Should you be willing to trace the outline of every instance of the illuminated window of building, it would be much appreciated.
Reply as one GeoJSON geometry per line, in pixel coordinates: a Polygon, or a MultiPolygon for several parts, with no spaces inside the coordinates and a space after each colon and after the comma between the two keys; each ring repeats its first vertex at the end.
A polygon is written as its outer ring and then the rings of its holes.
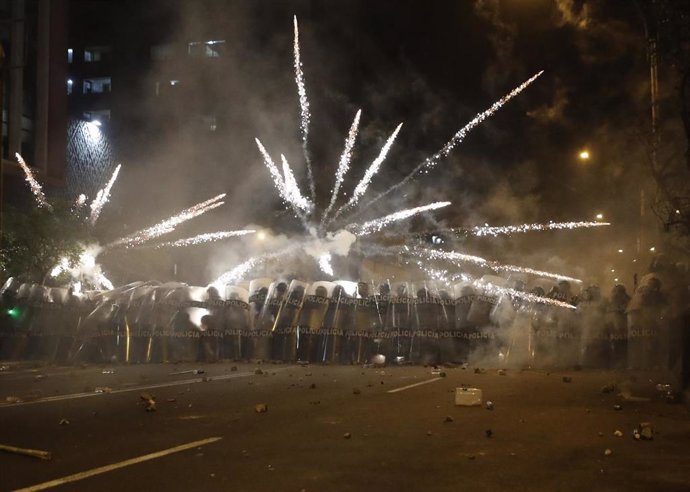
{"type": "Polygon", "coordinates": [[[67,61],[68,63],[72,63],[73,61],[73,49],[69,48],[67,51],[67,61]]]}
{"type": "Polygon", "coordinates": [[[187,51],[190,56],[200,57],[215,58],[221,57],[224,53],[226,41],[224,40],[212,40],[208,41],[197,41],[188,43],[187,47],[187,51]]]}
{"type": "Polygon", "coordinates": [[[105,60],[108,56],[112,49],[108,46],[95,46],[91,47],[84,48],[84,62],[99,62],[105,60]]]}
{"type": "Polygon", "coordinates": [[[73,87],[74,83],[72,79],[68,79],[67,82],[67,93],[68,95],[72,94],[73,90],[73,87]]]}
{"type": "Polygon", "coordinates": [[[84,94],[88,94],[107,93],[111,92],[111,77],[102,77],[98,78],[85,79],[83,83],[83,90],[84,94]]]}

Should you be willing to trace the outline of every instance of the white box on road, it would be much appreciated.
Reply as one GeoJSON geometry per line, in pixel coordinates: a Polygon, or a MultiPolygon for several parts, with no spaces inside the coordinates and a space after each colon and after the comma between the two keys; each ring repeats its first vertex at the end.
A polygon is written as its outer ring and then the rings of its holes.
{"type": "Polygon", "coordinates": [[[456,388],[455,399],[455,406],[481,406],[482,402],[482,390],[477,388],[468,388],[463,387],[459,388],[456,388]]]}

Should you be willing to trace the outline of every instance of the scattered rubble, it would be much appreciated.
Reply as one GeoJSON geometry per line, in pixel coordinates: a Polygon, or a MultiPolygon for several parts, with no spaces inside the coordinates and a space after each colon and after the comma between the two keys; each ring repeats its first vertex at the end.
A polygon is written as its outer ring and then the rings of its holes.
{"type": "Polygon", "coordinates": [[[21,403],[24,401],[20,398],[15,396],[9,396],[4,400],[8,403],[21,403]]]}
{"type": "Polygon", "coordinates": [[[63,418],[59,421],[59,424],[60,426],[69,425],[70,423],[69,419],[63,418]]]}
{"type": "Polygon", "coordinates": [[[622,410],[622,406],[619,404],[615,404],[613,407],[614,410],[618,411],[622,410]]]}
{"type": "Polygon", "coordinates": [[[347,432],[343,434],[343,437],[346,439],[350,439],[351,437],[351,433],[349,432],[347,432]]]}
{"type": "Polygon", "coordinates": [[[621,437],[623,436],[623,432],[619,430],[615,430],[617,431],[614,431],[613,435],[616,437],[621,437]]]}
{"type": "Polygon", "coordinates": [[[568,376],[563,376],[562,379],[563,382],[566,383],[571,383],[572,381],[572,377],[568,376]]]}
{"type": "Polygon", "coordinates": [[[267,404],[263,403],[261,403],[255,405],[255,409],[256,413],[265,413],[268,411],[268,407],[267,404]]]}
{"type": "Polygon", "coordinates": [[[236,372],[238,370],[237,366],[232,366],[230,369],[231,372],[236,372]]]}
{"type": "Polygon", "coordinates": [[[505,376],[507,373],[508,372],[504,369],[499,369],[497,372],[497,374],[501,376],[505,376]]]}
{"type": "Polygon", "coordinates": [[[487,401],[485,404],[485,408],[488,410],[493,410],[494,408],[494,403],[491,401],[487,401]]]}
{"type": "Polygon", "coordinates": [[[605,448],[604,454],[605,456],[609,456],[613,453],[611,449],[607,448],[606,450],[605,448]]]}
{"type": "Polygon", "coordinates": [[[96,387],[94,390],[95,393],[100,393],[109,394],[113,392],[112,388],[106,386],[104,387],[96,387]]]}
{"type": "Polygon", "coordinates": [[[649,422],[643,422],[638,425],[638,428],[634,431],[639,434],[639,439],[646,440],[653,440],[654,436],[654,430],[652,424],[649,422]]]}
{"type": "Polygon", "coordinates": [[[447,423],[451,423],[455,420],[450,416],[446,416],[444,422],[447,423]]]}
{"type": "Polygon", "coordinates": [[[493,436],[493,432],[492,429],[489,429],[485,430],[485,435],[487,438],[491,438],[493,436]]]}
{"type": "Polygon", "coordinates": [[[616,390],[616,386],[613,384],[606,384],[608,385],[604,385],[601,389],[601,393],[606,394],[612,393],[616,390]]]}
{"type": "Polygon", "coordinates": [[[140,394],[140,398],[145,404],[145,409],[147,412],[151,412],[156,411],[156,406],[155,397],[152,395],[148,393],[145,392],[140,394]]]}
{"type": "Polygon", "coordinates": [[[103,369],[102,372],[102,374],[110,375],[115,374],[115,370],[113,369],[103,369]]]}
{"type": "Polygon", "coordinates": [[[11,453],[34,457],[45,460],[49,460],[52,458],[52,454],[46,451],[23,448],[8,445],[0,444],[0,450],[11,453]]]}
{"type": "Polygon", "coordinates": [[[354,388],[352,392],[353,392],[354,395],[359,395],[361,394],[361,390],[358,388],[354,388]]]}
{"type": "Polygon", "coordinates": [[[265,373],[260,369],[256,369],[255,371],[255,375],[261,375],[265,373]]]}

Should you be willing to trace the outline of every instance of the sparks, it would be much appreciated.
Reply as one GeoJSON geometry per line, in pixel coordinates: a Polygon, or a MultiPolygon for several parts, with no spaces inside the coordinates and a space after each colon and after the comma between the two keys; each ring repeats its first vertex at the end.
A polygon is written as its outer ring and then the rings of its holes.
{"type": "Polygon", "coordinates": [[[93,201],[90,206],[91,210],[89,218],[89,221],[92,226],[95,225],[104,206],[108,201],[110,196],[110,192],[117,178],[122,164],[118,164],[113,173],[110,179],[104,188],[98,191],[96,198],[93,201]]]}
{"type": "Polygon", "coordinates": [[[304,218],[299,206],[295,202],[293,199],[294,192],[288,191],[284,177],[283,177],[267,151],[259,139],[255,138],[256,143],[263,158],[264,162],[270,173],[280,197],[286,203],[291,207],[296,216],[300,218],[304,223],[304,218]]]}
{"type": "Polygon", "coordinates": [[[237,230],[235,231],[223,231],[199,234],[195,236],[174,241],[170,241],[156,244],[151,247],[158,249],[168,247],[183,247],[218,241],[223,239],[256,233],[256,230],[237,230]]]}
{"type": "Polygon", "coordinates": [[[321,223],[322,227],[326,224],[327,217],[333,208],[338,197],[339,192],[345,176],[349,169],[352,156],[352,152],[358,132],[359,123],[361,115],[361,108],[356,114],[348,134],[343,151],[340,158],[338,168],[336,172],[336,179],[329,204],[323,215],[321,223]]]}
{"type": "Polygon", "coordinates": [[[399,211],[381,218],[368,221],[362,224],[350,224],[345,228],[350,229],[358,236],[371,234],[379,231],[392,223],[409,218],[420,213],[445,207],[451,204],[451,202],[446,201],[444,202],[437,202],[415,208],[399,211]]]}
{"type": "Polygon", "coordinates": [[[225,202],[221,201],[227,194],[223,193],[213,198],[195,205],[161,222],[110,243],[107,247],[111,248],[119,246],[124,246],[127,248],[138,245],[173,231],[179,225],[220,206],[225,202]]]}
{"type": "Polygon", "coordinates": [[[452,251],[450,252],[427,249],[415,252],[431,260],[442,260],[450,262],[457,266],[463,263],[470,263],[497,271],[529,274],[545,278],[549,278],[560,281],[569,281],[579,283],[583,282],[581,280],[571,277],[559,274],[548,272],[512,265],[508,265],[493,261],[487,260],[481,257],[464,254],[452,251]]]}
{"type": "MultiPolygon", "coordinates": [[[[488,236],[509,235],[516,233],[524,233],[534,231],[542,231],[587,228],[606,226],[611,224],[607,222],[562,222],[558,223],[552,222],[544,224],[530,224],[499,226],[476,226],[465,232],[478,237],[488,236]]],[[[452,232],[460,231],[462,229],[448,229],[452,232]]]]}
{"type": "Polygon", "coordinates": [[[286,193],[290,201],[301,210],[305,212],[310,212],[314,205],[306,198],[302,194],[300,190],[291,168],[285,156],[281,153],[281,158],[283,170],[284,182],[286,193]]]}
{"type": "Polygon", "coordinates": [[[238,265],[231,270],[224,273],[209,285],[220,286],[228,285],[243,279],[251,271],[258,266],[269,261],[277,259],[294,253],[300,249],[300,245],[293,245],[281,251],[269,253],[260,256],[252,257],[238,265]]]}
{"type": "Polygon", "coordinates": [[[347,203],[338,209],[333,218],[334,221],[344,212],[355,205],[366,192],[370,184],[372,179],[378,172],[398,134],[403,124],[404,123],[400,123],[388,139],[382,148],[379,154],[366,171],[364,176],[354,189],[352,196],[347,203]]]}
{"type": "Polygon", "coordinates": [[[308,137],[310,118],[309,103],[307,95],[300,53],[299,37],[299,33],[297,17],[293,16],[294,34],[294,40],[293,44],[294,58],[295,81],[297,86],[300,106],[300,128],[302,135],[302,147],[307,170],[311,200],[315,202],[315,185],[308,146],[308,137]]]}
{"type": "Polygon", "coordinates": [[[26,176],[26,180],[29,184],[32,192],[33,193],[39,208],[46,208],[52,211],[52,207],[49,202],[48,202],[41,186],[35,178],[32,171],[18,152],[15,155],[19,164],[26,176]]]}
{"type": "Polygon", "coordinates": [[[516,96],[544,73],[540,71],[505,95],[486,110],[478,114],[466,125],[462,128],[436,153],[422,162],[410,173],[398,183],[392,186],[387,191],[383,192],[367,203],[365,209],[385,196],[406,184],[421,171],[427,172],[438,164],[442,158],[447,157],[454,148],[456,146],[463,141],[469,132],[497,111],[510,100],[516,96]]]}

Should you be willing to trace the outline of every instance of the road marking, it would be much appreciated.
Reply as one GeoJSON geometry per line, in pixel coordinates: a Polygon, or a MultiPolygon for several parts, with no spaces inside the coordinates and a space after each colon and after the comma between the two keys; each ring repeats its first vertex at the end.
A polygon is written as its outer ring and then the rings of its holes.
{"type": "MultiPolygon", "coordinates": [[[[155,384],[135,386],[129,388],[115,389],[108,393],[87,392],[63,395],[41,398],[34,400],[11,403],[0,403],[0,409],[4,408],[50,402],[101,396],[109,394],[115,394],[145,390],[193,384],[197,383],[224,380],[252,376],[256,372],[244,372],[242,373],[204,377],[155,384]]],[[[278,372],[286,369],[276,368],[271,371],[278,372]]]]}
{"type": "Polygon", "coordinates": [[[387,391],[387,393],[394,393],[402,391],[416,387],[422,385],[434,382],[443,379],[442,377],[439,377],[435,378],[416,383],[387,391]]]}
{"type": "Polygon", "coordinates": [[[154,459],[196,447],[215,442],[222,439],[222,437],[211,437],[206,439],[200,440],[138,457],[129,459],[124,461],[96,468],[57,479],[24,488],[15,490],[15,492],[31,492],[38,491],[85,479],[93,476],[154,459]]]}

